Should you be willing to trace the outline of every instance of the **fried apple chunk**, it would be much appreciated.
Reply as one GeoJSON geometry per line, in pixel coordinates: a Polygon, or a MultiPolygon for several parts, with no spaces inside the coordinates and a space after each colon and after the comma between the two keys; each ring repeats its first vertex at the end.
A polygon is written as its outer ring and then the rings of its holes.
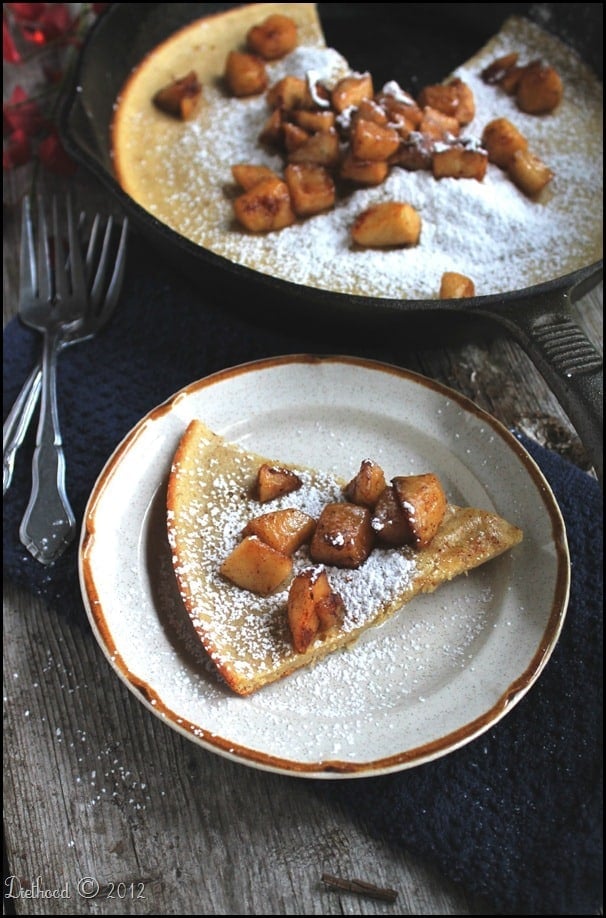
{"type": "Polygon", "coordinates": [[[452,116],[447,115],[430,106],[426,106],[422,109],[423,113],[421,121],[418,127],[418,131],[426,137],[438,141],[449,140],[460,135],[460,125],[457,119],[452,116]]]}
{"type": "Polygon", "coordinates": [[[462,274],[455,272],[444,272],[441,279],[439,294],[439,299],[453,299],[466,298],[475,296],[475,284],[470,278],[462,274]]]}
{"type": "Polygon", "coordinates": [[[379,496],[372,515],[371,525],[379,542],[391,546],[400,546],[412,543],[413,537],[407,516],[403,510],[392,485],[387,485],[379,496]]]}
{"type": "Polygon", "coordinates": [[[514,124],[506,118],[502,117],[493,120],[486,125],[482,134],[482,143],[488,154],[489,161],[506,170],[515,153],[519,150],[526,150],[528,146],[527,140],[514,124]]]}
{"type": "Polygon", "coordinates": [[[540,158],[529,150],[518,150],[514,155],[508,165],[507,171],[510,178],[523,193],[530,197],[535,197],[543,190],[553,177],[554,173],[540,158]]]}
{"type": "Polygon", "coordinates": [[[248,231],[258,233],[279,230],[294,223],[296,218],[292,208],[288,186],[285,182],[278,178],[267,178],[262,180],[234,200],[233,205],[235,214],[240,224],[248,231]]]}
{"type": "Polygon", "coordinates": [[[515,96],[518,107],[525,113],[537,115],[551,113],[560,103],[563,96],[563,83],[557,71],[552,67],[544,64],[540,61],[536,61],[524,68],[517,83],[515,96]]]}
{"type": "Polygon", "coordinates": [[[517,66],[519,55],[517,52],[510,52],[496,59],[487,66],[481,72],[482,80],[489,85],[496,84],[501,84],[502,80],[511,70],[517,66]]]}
{"type": "Polygon", "coordinates": [[[289,591],[287,606],[287,615],[293,646],[296,652],[304,653],[319,633],[325,634],[341,626],[344,615],[344,607],[341,597],[331,589],[326,572],[322,569],[315,567],[305,569],[293,578],[289,591]]]}
{"type": "Polygon", "coordinates": [[[359,103],[354,117],[359,118],[384,126],[388,124],[389,119],[386,111],[373,99],[362,99],[359,103]]]}
{"type": "Polygon", "coordinates": [[[261,181],[265,179],[279,179],[279,176],[271,169],[265,165],[245,164],[237,164],[231,167],[232,174],[237,184],[245,191],[249,190],[261,181]]]}
{"type": "Polygon", "coordinates": [[[289,154],[306,144],[310,137],[309,133],[301,127],[289,121],[282,121],[282,125],[281,129],[283,142],[285,150],[289,154]]]}
{"type": "Polygon", "coordinates": [[[389,123],[396,126],[405,137],[409,132],[419,129],[423,116],[423,110],[408,93],[403,90],[398,84],[392,83],[384,86],[382,91],[376,95],[375,101],[387,114],[389,123]]]}
{"type": "Polygon", "coordinates": [[[255,496],[259,502],[264,503],[299,489],[302,485],[302,480],[295,472],[287,468],[263,463],[258,470],[255,485],[255,496]]]}
{"type": "Polygon", "coordinates": [[[193,116],[199,107],[202,96],[202,87],[198,79],[196,72],[192,70],[184,76],[173,81],[156,92],[152,101],[157,108],[167,114],[182,120],[188,120],[193,116]]]}
{"type": "Polygon", "coordinates": [[[314,518],[296,508],[285,508],[263,514],[250,520],[242,531],[243,536],[255,535],[271,547],[284,554],[290,556],[299,548],[311,539],[316,525],[314,518]]]}
{"type": "Polygon", "coordinates": [[[261,143],[271,146],[278,146],[283,136],[283,123],[281,110],[276,108],[272,111],[270,115],[266,120],[259,135],[259,139],[261,143]]]}
{"type": "Polygon", "coordinates": [[[272,594],[292,573],[293,563],[291,558],[272,547],[255,535],[249,535],[239,542],[221,564],[219,570],[220,574],[237,586],[263,596],[272,594]]]}
{"type": "Polygon", "coordinates": [[[327,634],[342,627],[345,614],[345,607],[341,596],[335,592],[330,592],[328,595],[318,600],[315,607],[319,622],[321,635],[327,634]]]}
{"type": "Polygon", "coordinates": [[[419,96],[418,101],[422,108],[427,106],[457,120],[460,125],[467,125],[472,121],[475,115],[475,102],[472,90],[468,85],[458,78],[454,78],[447,84],[435,84],[424,87],[419,96]]]}
{"type": "Polygon", "coordinates": [[[351,233],[354,242],[361,246],[369,247],[413,246],[418,243],[421,231],[421,217],[413,206],[405,202],[383,202],[372,206],[358,215],[353,225],[351,233]]]}
{"type": "Polygon", "coordinates": [[[445,515],[447,504],[446,496],[438,477],[432,473],[410,476],[399,476],[392,479],[392,486],[397,499],[407,519],[408,525],[412,534],[412,539],[416,548],[423,548],[430,543],[437,531],[445,515]]]}
{"type": "Polygon", "coordinates": [[[401,141],[400,135],[391,127],[383,126],[361,118],[356,118],[350,136],[351,151],[354,157],[359,160],[380,161],[385,161],[397,151],[401,141]]]}
{"type": "Polygon", "coordinates": [[[339,169],[339,174],[340,178],[354,183],[359,185],[370,186],[380,185],[387,177],[389,173],[389,163],[381,161],[366,161],[357,159],[349,152],[344,156],[339,169]]]}
{"type": "Polygon", "coordinates": [[[230,51],[227,57],[225,69],[225,79],[228,87],[235,97],[244,97],[261,94],[268,87],[268,78],[264,60],[256,55],[245,52],[235,51],[230,51]]]}
{"type": "Polygon", "coordinates": [[[309,133],[325,132],[335,127],[335,116],[334,112],[328,111],[312,111],[304,109],[299,109],[292,112],[292,118],[296,125],[309,133]]]}
{"type": "Polygon", "coordinates": [[[297,46],[298,36],[296,23],[290,17],[279,14],[272,14],[261,23],[251,28],[247,34],[247,45],[254,52],[266,60],[277,60],[289,53],[297,46]]]}
{"type": "Polygon", "coordinates": [[[365,507],[349,503],[329,503],[322,509],[310,546],[310,554],[313,561],[327,564],[342,568],[358,568],[370,555],[374,542],[370,511],[365,507]]]}
{"type": "Polygon", "coordinates": [[[271,108],[279,109],[285,113],[297,108],[303,108],[310,97],[307,83],[304,78],[291,75],[287,75],[271,86],[267,93],[266,97],[268,104],[271,108]]]}
{"type": "Polygon", "coordinates": [[[338,163],[340,153],[338,136],[333,127],[328,130],[309,135],[305,141],[287,156],[290,163],[313,163],[331,168],[335,167],[338,163]]]}
{"type": "Polygon", "coordinates": [[[328,170],[323,166],[312,163],[302,163],[298,164],[290,163],[285,170],[285,177],[290,193],[292,205],[297,216],[310,216],[328,210],[335,205],[336,193],[334,182],[328,170]]]}
{"type": "Polygon", "coordinates": [[[398,151],[392,159],[392,163],[396,164],[409,171],[429,170],[432,165],[434,146],[432,139],[417,132],[412,132],[403,142],[398,151]]]}
{"type": "Polygon", "coordinates": [[[374,507],[386,485],[385,476],[382,468],[372,460],[366,457],[361,463],[358,472],[344,488],[344,496],[353,503],[369,507],[374,507]]]}
{"type": "Polygon", "coordinates": [[[336,85],[332,91],[331,96],[331,101],[333,109],[338,113],[342,113],[345,109],[357,106],[365,99],[372,99],[374,91],[372,77],[368,72],[363,74],[355,74],[342,78],[336,85]]]}
{"type": "Polygon", "coordinates": [[[432,171],[435,179],[451,177],[459,179],[464,178],[482,181],[487,171],[488,157],[485,150],[467,147],[462,144],[454,144],[443,149],[435,149],[432,159],[432,171]]]}

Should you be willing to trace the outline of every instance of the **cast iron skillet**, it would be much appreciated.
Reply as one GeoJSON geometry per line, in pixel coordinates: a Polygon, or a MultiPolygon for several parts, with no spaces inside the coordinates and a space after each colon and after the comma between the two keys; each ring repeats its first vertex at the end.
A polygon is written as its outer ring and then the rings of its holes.
{"type": "MultiPolygon", "coordinates": [[[[316,318],[343,326],[394,331],[433,311],[474,314],[502,324],[523,347],[554,392],[576,428],[601,479],[603,458],[603,360],[573,319],[569,304],[598,283],[602,276],[602,260],[563,276],[552,278],[547,265],[545,283],[507,293],[460,300],[404,300],[364,297],[325,291],[280,280],[233,263],[194,244],[161,223],[125,194],[114,179],[111,159],[110,130],[114,101],[128,74],[149,50],[187,22],[238,3],[116,3],[101,17],[88,38],[59,119],[62,138],[71,155],[92,171],[114,196],[148,241],[195,282],[225,291],[227,303],[237,309],[238,302],[255,300],[266,318],[308,322],[316,318]]],[[[378,85],[392,78],[414,93],[427,83],[438,82],[481,47],[511,14],[528,15],[572,45],[601,79],[603,4],[427,4],[365,4],[319,3],[318,8],[328,43],[338,49],[356,70],[370,70],[378,85]],[[392,36],[405,36],[404,45],[392,36]]]]}

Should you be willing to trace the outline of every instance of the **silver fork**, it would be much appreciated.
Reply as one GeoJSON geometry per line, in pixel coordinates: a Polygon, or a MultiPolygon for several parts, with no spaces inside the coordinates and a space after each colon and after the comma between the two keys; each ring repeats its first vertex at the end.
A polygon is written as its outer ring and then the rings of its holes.
{"type": "Polygon", "coordinates": [[[53,199],[52,222],[54,242],[54,255],[51,266],[50,250],[44,201],[40,197],[38,204],[36,241],[34,233],[29,199],[24,202],[22,236],[19,316],[23,322],[43,334],[41,398],[41,408],[32,467],[32,491],[20,528],[21,541],[35,558],[43,564],[53,563],[71,542],[76,534],[75,518],[65,490],[65,462],[59,423],[56,388],[57,359],[64,336],[75,328],[88,308],[90,302],[84,264],[71,204],[67,201],[67,253],[64,248],[60,230],[57,201],[53,199]]]}
{"type": "MultiPolygon", "coordinates": [[[[90,293],[89,306],[80,319],[67,327],[59,343],[60,349],[89,339],[104,327],[111,317],[117,304],[122,285],[126,260],[126,244],[128,229],[128,219],[124,218],[113,258],[113,270],[108,280],[108,274],[112,261],[113,217],[108,218],[102,243],[100,239],[102,221],[100,215],[96,215],[92,224],[85,264],[90,293]],[[98,245],[101,244],[101,252],[98,256],[98,245]]],[[[40,360],[26,380],[3,425],[3,496],[7,491],[12,481],[16,454],[24,439],[32,419],[40,395],[42,371],[42,364],[40,360]]],[[[80,225],[84,226],[84,214],[80,215],[80,225]]]]}

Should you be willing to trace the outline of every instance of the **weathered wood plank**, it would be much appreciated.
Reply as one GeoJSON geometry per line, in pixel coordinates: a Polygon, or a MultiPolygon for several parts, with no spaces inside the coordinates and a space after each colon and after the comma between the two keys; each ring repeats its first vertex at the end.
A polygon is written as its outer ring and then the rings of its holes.
{"type": "MultiPolygon", "coordinates": [[[[14,898],[5,903],[5,912],[26,915],[79,914],[360,914],[491,914],[484,903],[475,902],[415,858],[372,840],[348,812],[319,800],[309,782],[245,768],[195,746],[153,717],[114,675],[90,631],[84,613],[75,622],[6,582],[4,586],[5,838],[8,873],[18,878],[24,892],[40,877],[41,889],[69,892],[69,899],[14,898]],[[395,905],[329,890],[320,882],[323,871],[398,889],[395,905]],[[92,878],[81,892],[100,891],[88,900],[77,893],[78,880],[92,878]]],[[[517,425],[583,464],[583,450],[563,411],[525,354],[496,327],[475,325],[455,333],[447,346],[423,339],[402,349],[401,363],[455,387],[510,426],[517,425]]],[[[12,315],[16,304],[18,221],[9,207],[5,215],[4,266],[5,320],[12,315]]],[[[602,348],[602,286],[581,301],[577,311],[589,337],[602,348]]],[[[106,197],[84,180],[77,188],[81,203],[106,197]]]]}

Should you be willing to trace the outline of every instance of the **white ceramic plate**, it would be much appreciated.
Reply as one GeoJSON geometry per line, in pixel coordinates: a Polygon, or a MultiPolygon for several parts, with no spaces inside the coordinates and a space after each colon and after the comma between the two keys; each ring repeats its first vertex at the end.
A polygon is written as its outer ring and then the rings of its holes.
{"type": "Polygon", "coordinates": [[[84,600],[96,637],[116,673],[145,705],[173,728],[209,750],[254,767],[308,777],[333,778],[383,774],[426,762],[460,747],[497,723],[531,687],[551,654],[563,625],[569,590],[569,560],[563,520],[549,486],[531,457],[502,425],[459,394],[425,378],[390,366],[356,358],[295,355],[242,365],[195,382],[143,418],[111,456],[92,493],[85,516],[80,546],[80,576],[84,600]],[[234,695],[221,682],[196,641],[176,590],[165,529],[165,488],[173,453],[189,421],[196,416],[221,435],[268,457],[353,476],[364,457],[380,461],[388,476],[436,471],[451,502],[494,510],[524,530],[524,541],[507,554],[413,602],[381,627],[367,631],[352,649],[340,652],[245,699],[234,695]]]}

